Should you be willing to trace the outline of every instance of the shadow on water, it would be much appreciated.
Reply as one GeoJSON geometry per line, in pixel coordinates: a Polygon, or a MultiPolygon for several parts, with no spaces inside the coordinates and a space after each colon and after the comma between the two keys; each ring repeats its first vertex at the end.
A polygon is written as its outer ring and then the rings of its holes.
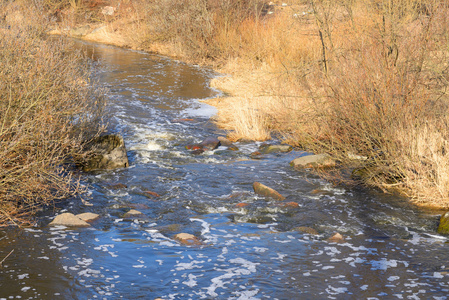
{"type": "Polygon", "coordinates": [[[113,129],[123,133],[132,165],[126,169],[86,174],[83,182],[90,187],[87,199],[93,206],[85,207],[76,199],[69,199],[65,210],[75,213],[90,211],[102,216],[87,229],[71,229],[47,226],[54,214],[48,211],[36,228],[0,231],[0,258],[15,249],[0,270],[0,298],[43,299],[143,298],[184,299],[360,299],[365,298],[432,299],[446,299],[449,292],[447,238],[434,234],[437,216],[418,211],[404,200],[371,191],[349,189],[334,186],[307,171],[297,172],[288,165],[289,161],[303,153],[294,151],[258,160],[251,159],[250,154],[258,148],[259,143],[237,143],[238,151],[226,151],[224,147],[193,156],[184,146],[198,142],[211,135],[224,134],[209,122],[216,110],[197,100],[218,95],[207,86],[213,72],[158,56],[109,46],[78,42],[88,56],[102,62],[95,74],[100,83],[108,87],[113,129]],[[283,203],[255,195],[251,187],[255,180],[274,188],[287,198],[283,203]],[[174,236],[180,232],[193,234],[201,241],[200,245],[186,246],[175,240],[174,236]],[[144,213],[145,218],[125,218],[124,214],[131,209],[136,209],[144,213]],[[345,238],[336,242],[328,239],[337,231],[345,238]]]}

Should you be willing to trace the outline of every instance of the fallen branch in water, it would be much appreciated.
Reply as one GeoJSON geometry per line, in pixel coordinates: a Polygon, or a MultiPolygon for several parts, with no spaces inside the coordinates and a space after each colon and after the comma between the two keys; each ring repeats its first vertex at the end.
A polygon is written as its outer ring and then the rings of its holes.
{"type": "Polygon", "coordinates": [[[2,267],[3,262],[14,252],[14,248],[13,250],[11,250],[7,256],[1,261],[0,262],[0,267],[2,267]]]}

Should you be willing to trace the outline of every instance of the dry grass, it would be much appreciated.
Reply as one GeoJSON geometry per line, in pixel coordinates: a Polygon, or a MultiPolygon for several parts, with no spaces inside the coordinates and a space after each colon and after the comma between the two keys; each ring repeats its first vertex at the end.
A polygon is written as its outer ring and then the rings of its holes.
{"type": "MultiPolygon", "coordinates": [[[[0,226],[13,223],[19,224],[30,221],[29,217],[39,206],[52,204],[56,200],[75,195],[79,192],[78,179],[74,174],[73,164],[77,158],[84,156],[83,145],[102,130],[102,118],[104,110],[104,99],[102,91],[88,83],[91,68],[80,54],[72,51],[70,43],[63,40],[45,40],[40,27],[28,25],[24,29],[13,20],[9,19],[7,24],[1,26],[12,26],[0,33],[0,226]]],[[[32,7],[19,7],[18,1],[9,8],[15,13],[24,12],[32,14],[32,7]]]]}

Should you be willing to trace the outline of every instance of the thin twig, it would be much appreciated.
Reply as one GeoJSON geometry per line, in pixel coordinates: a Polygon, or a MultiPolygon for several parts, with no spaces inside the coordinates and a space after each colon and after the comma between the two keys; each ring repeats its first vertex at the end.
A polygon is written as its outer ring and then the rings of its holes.
{"type": "Polygon", "coordinates": [[[0,266],[1,268],[3,263],[14,251],[14,249],[12,249],[6,257],[1,261],[0,262],[0,266]]]}

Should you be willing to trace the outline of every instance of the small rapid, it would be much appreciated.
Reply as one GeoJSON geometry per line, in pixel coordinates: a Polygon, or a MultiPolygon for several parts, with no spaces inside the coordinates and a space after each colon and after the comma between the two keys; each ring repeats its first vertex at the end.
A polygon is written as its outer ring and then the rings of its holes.
{"type": "Polygon", "coordinates": [[[223,147],[194,156],[185,146],[200,142],[210,136],[226,135],[209,120],[217,111],[199,100],[216,96],[221,92],[209,88],[208,81],[216,75],[211,71],[151,54],[84,42],[76,42],[91,58],[102,62],[95,76],[109,91],[112,130],[123,134],[130,162],[130,168],[85,174],[83,183],[89,190],[83,199],[92,206],[83,205],[80,199],[70,199],[62,209],[44,212],[37,227],[23,229],[15,228],[0,231],[0,260],[13,250],[0,269],[0,299],[326,299],[447,299],[449,294],[449,254],[447,237],[435,234],[439,215],[414,208],[404,199],[371,191],[334,186],[308,171],[298,171],[291,168],[288,162],[306,153],[299,151],[269,154],[260,159],[251,159],[250,154],[258,149],[261,143],[247,142],[236,143],[239,151],[230,151],[223,147]],[[101,215],[90,227],[78,229],[47,225],[56,215],[67,211],[74,213],[93,212],[101,215]],[[274,188],[287,198],[283,202],[256,195],[251,187],[255,180],[274,188]],[[199,245],[185,245],[174,238],[178,233],[190,233],[199,239],[199,245]],[[131,208],[143,213],[144,217],[124,217],[131,208]],[[337,240],[331,238],[337,231],[344,238],[337,240]]]}

